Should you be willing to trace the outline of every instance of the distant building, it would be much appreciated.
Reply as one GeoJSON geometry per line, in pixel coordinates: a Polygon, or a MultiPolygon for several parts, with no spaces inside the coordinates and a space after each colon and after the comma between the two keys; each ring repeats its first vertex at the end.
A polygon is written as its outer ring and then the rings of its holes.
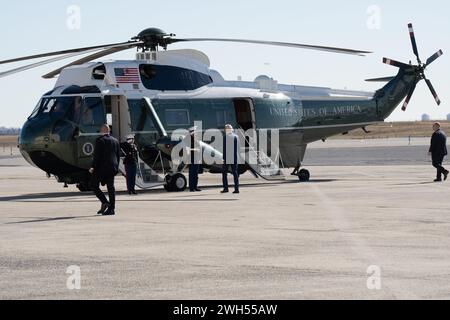
{"type": "Polygon", "coordinates": [[[447,115],[447,120],[450,121],[450,114],[447,115]]]}
{"type": "Polygon", "coordinates": [[[428,121],[430,121],[431,120],[430,115],[426,114],[423,114],[422,116],[422,120],[423,122],[428,121]]]}

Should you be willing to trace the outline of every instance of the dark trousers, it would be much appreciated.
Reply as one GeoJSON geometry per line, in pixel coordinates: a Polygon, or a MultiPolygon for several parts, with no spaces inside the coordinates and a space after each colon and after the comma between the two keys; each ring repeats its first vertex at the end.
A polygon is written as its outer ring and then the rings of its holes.
{"type": "Polygon", "coordinates": [[[136,163],[132,162],[134,163],[127,163],[125,166],[126,176],[127,188],[128,192],[134,192],[135,190],[136,179],[137,167],[136,163]]]}
{"type": "Polygon", "coordinates": [[[233,164],[231,165],[223,165],[222,178],[223,184],[223,188],[224,190],[228,190],[228,167],[231,167],[231,169],[234,179],[234,185],[235,191],[239,191],[239,181],[238,166],[237,164],[233,164]]]}
{"type": "Polygon", "coordinates": [[[193,191],[197,189],[198,187],[198,173],[199,175],[200,164],[190,164],[189,167],[189,187],[190,191],[193,191]]]}
{"type": "Polygon", "coordinates": [[[103,182],[106,184],[108,192],[109,200],[109,205],[112,210],[116,209],[115,208],[115,193],[114,180],[114,176],[103,179],[102,180],[98,177],[94,175],[92,178],[91,185],[93,191],[96,196],[101,202],[103,204],[108,203],[108,201],[105,196],[103,192],[100,189],[100,183],[103,182]]]}
{"type": "Polygon", "coordinates": [[[442,178],[442,174],[445,174],[447,171],[442,165],[444,158],[444,156],[437,155],[433,155],[432,158],[432,164],[437,170],[437,174],[436,179],[441,180],[442,178]]]}

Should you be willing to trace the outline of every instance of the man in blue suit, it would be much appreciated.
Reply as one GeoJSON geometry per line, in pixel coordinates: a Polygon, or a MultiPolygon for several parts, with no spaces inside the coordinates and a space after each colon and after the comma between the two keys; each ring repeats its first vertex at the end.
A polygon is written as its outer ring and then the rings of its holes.
{"type": "Polygon", "coordinates": [[[431,139],[431,143],[429,151],[430,156],[431,154],[433,167],[437,168],[437,176],[434,182],[438,182],[442,181],[442,176],[443,174],[444,180],[448,180],[447,179],[449,171],[445,169],[442,165],[444,158],[447,154],[446,140],[447,140],[446,134],[442,131],[440,123],[436,122],[433,126],[434,132],[431,139]]]}
{"type": "Polygon", "coordinates": [[[235,191],[232,193],[239,194],[239,185],[238,162],[238,152],[239,140],[237,135],[233,131],[233,127],[228,123],[225,127],[225,134],[223,140],[223,166],[222,171],[223,189],[221,193],[229,193],[228,184],[228,179],[227,175],[230,167],[234,178],[234,185],[235,191]]]}

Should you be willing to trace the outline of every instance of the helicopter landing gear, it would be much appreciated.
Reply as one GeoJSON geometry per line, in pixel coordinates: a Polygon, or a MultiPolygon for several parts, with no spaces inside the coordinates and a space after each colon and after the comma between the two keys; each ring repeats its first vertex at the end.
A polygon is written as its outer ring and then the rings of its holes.
{"type": "Polygon", "coordinates": [[[187,181],[186,177],[182,174],[181,173],[177,173],[173,175],[167,175],[165,178],[166,184],[165,182],[164,188],[166,191],[171,192],[180,192],[185,191],[185,190],[187,186],[187,181]]]}
{"type": "Polygon", "coordinates": [[[79,190],[81,192],[89,192],[93,190],[91,188],[89,182],[80,182],[82,183],[78,183],[76,186],[79,190]]]}
{"type": "Polygon", "coordinates": [[[301,162],[299,161],[298,161],[291,175],[296,176],[298,177],[300,182],[308,182],[310,179],[310,173],[308,170],[304,169],[301,169],[300,171],[301,166],[301,162]]]}
{"type": "Polygon", "coordinates": [[[308,170],[304,169],[300,170],[297,174],[298,177],[300,182],[308,182],[310,179],[310,172],[308,170]]]}

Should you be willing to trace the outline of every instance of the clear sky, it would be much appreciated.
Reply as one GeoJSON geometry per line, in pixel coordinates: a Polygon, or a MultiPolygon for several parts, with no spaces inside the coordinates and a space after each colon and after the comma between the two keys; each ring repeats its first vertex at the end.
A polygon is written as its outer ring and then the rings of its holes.
{"type": "MultiPolygon", "coordinates": [[[[210,58],[213,67],[230,80],[242,76],[243,80],[253,80],[257,75],[268,74],[281,83],[286,83],[374,91],[383,85],[363,82],[367,78],[395,75],[397,69],[380,63],[384,56],[404,62],[415,61],[408,34],[407,23],[414,23],[419,50],[423,61],[440,48],[445,54],[429,68],[427,74],[443,102],[440,107],[436,106],[424,82],[420,83],[406,113],[398,109],[389,120],[417,120],[426,112],[433,119],[444,119],[450,112],[450,83],[448,74],[450,70],[450,2],[442,0],[431,1],[405,0],[390,1],[384,0],[309,1],[279,0],[230,0],[226,1],[204,0],[173,0],[167,1],[135,0],[119,1],[93,0],[15,1],[2,2],[0,25],[1,45],[0,60],[26,55],[75,47],[126,41],[147,27],[158,27],[179,37],[221,37],[268,40],[317,44],[366,50],[375,52],[367,57],[350,56],[287,48],[225,43],[188,43],[174,45],[170,48],[192,48],[204,51],[210,58]],[[73,14],[67,10],[74,5],[80,10],[80,20],[73,20],[73,14]]],[[[0,79],[1,96],[0,113],[0,126],[21,126],[31,112],[41,95],[53,87],[55,80],[44,80],[40,76],[62,65],[67,61],[62,61],[0,79]]],[[[107,58],[133,59],[135,51],[129,50],[107,58]]],[[[0,72],[19,65],[0,66],[0,72]]]]}

